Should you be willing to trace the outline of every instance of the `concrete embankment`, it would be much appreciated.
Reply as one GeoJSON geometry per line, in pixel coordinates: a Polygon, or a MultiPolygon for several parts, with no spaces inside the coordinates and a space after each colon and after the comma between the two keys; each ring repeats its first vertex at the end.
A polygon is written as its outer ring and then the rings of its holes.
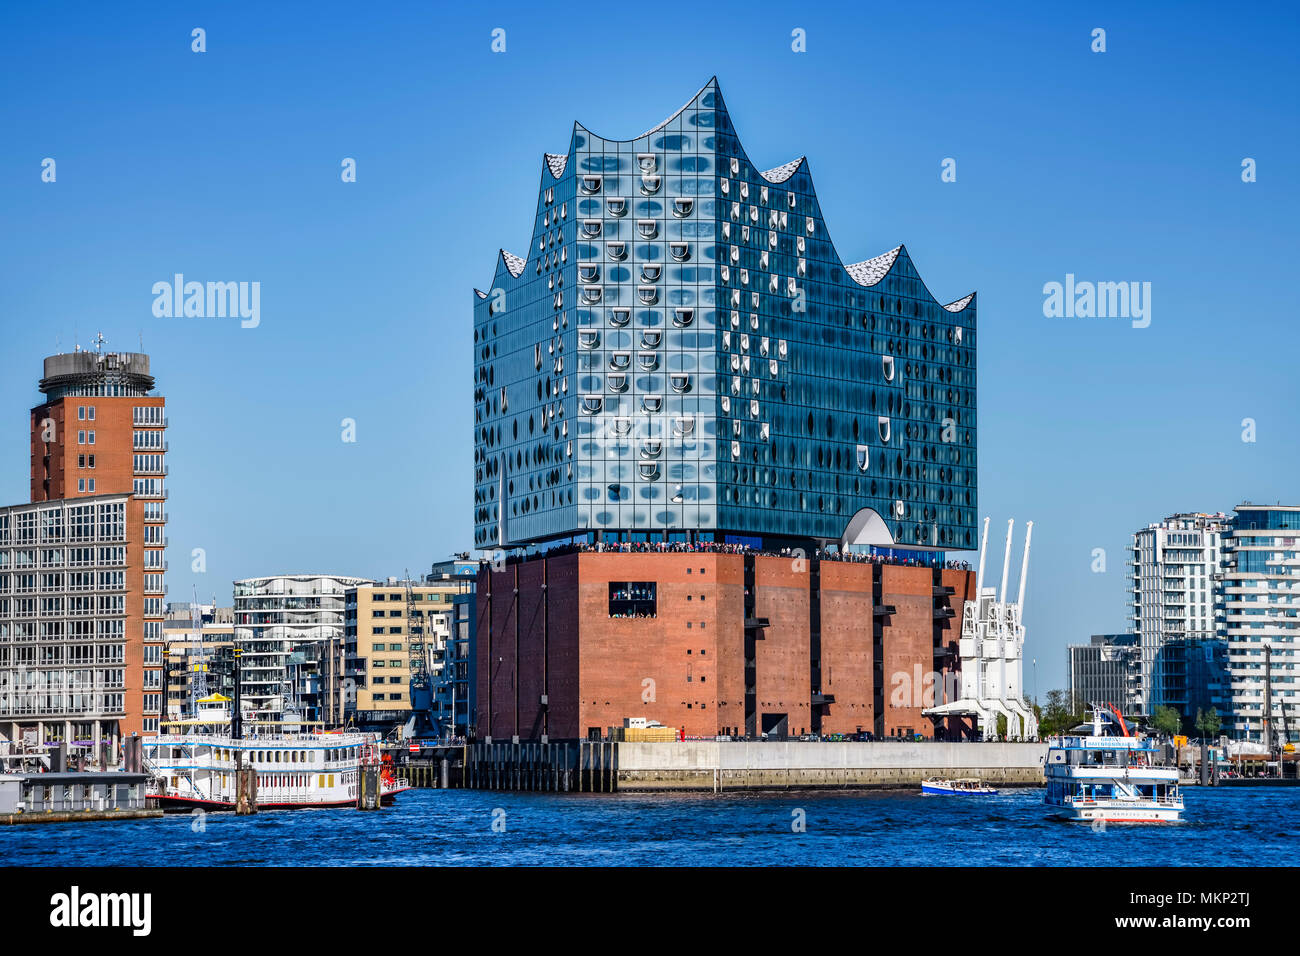
{"type": "MultiPolygon", "coordinates": [[[[433,784],[471,789],[576,792],[647,791],[703,791],[751,789],[916,787],[927,778],[975,777],[993,786],[1042,786],[1046,745],[1029,743],[680,741],[651,743],[571,741],[547,743],[477,743],[464,748],[462,764],[433,784]]],[[[423,782],[420,773],[412,773],[416,786],[423,782]]]]}
{"type": "Polygon", "coordinates": [[[976,777],[993,786],[1040,786],[1043,782],[1043,762],[1046,744],[1020,743],[870,742],[720,742],[688,741],[665,744],[622,743],[618,745],[617,787],[623,791],[887,787],[918,786],[922,780],[931,778],[976,777]]]}

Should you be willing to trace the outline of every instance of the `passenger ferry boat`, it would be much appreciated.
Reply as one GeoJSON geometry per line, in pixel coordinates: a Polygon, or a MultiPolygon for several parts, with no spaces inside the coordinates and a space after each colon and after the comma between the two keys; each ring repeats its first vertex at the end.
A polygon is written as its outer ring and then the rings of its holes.
{"type": "Polygon", "coordinates": [[[983,786],[979,780],[974,778],[959,778],[957,779],[939,779],[922,781],[922,793],[938,795],[995,795],[999,792],[993,788],[983,786]]]}
{"type": "Polygon", "coordinates": [[[1108,716],[1101,707],[1094,707],[1091,734],[1059,737],[1049,747],[1045,763],[1046,790],[1045,805],[1057,808],[1056,817],[1079,822],[1132,823],[1179,822],[1184,809],[1177,768],[1156,766],[1157,747],[1130,735],[1122,718],[1116,711],[1114,719],[1123,735],[1108,734],[1105,726],[1108,716]]]}
{"type": "Polygon", "coordinates": [[[144,768],[153,778],[148,793],[165,810],[234,810],[236,802],[236,767],[257,771],[257,809],[319,808],[356,806],[361,769],[379,768],[381,801],[386,805],[410,785],[392,773],[391,758],[381,758],[378,735],[353,732],[305,732],[233,737],[229,732],[229,699],[216,695],[199,701],[199,718],[169,723],[186,727],[184,732],[164,734],[143,740],[144,768]],[[226,729],[221,728],[223,713],[226,729]]]}

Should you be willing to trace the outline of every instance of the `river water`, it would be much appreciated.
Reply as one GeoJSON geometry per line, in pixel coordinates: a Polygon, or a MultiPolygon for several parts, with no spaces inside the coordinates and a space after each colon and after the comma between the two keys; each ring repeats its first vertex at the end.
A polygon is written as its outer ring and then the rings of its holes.
{"type": "Polygon", "coordinates": [[[432,865],[699,865],[961,865],[994,866],[1097,865],[1271,866],[1295,864],[1296,837],[1300,837],[1300,788],[1186,788],[1186,822],[1175,826],[1112,826],[1103,830],[1048,819],[1041,789],[1011,790],[994,797],[926,797],[902,791],[699,794],[553,794],[418,790],[401,795],[394,806],[378,813],[337,810],[266,811],[246,818],[225,813],[169,815],[160,820],[0,827],[0,859],[6,866],[183,865],[247,866],[432,865]]]}

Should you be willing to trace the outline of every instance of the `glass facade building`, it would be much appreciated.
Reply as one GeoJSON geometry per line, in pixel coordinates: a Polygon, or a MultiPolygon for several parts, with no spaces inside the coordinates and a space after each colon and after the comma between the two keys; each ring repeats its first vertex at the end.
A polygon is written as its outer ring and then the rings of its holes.
{"type": "Polygon", "coordinates": [[[1300,506],[1241,504],[1237,508],[1232,534],[1228,541],[1223,585],[1226,615],[1229,669],[1233,702],[1232,722],[1224,728],[1235,737],[1273,744],[1281,740],[1294,742],[1300,733],[1300,506]]]}
{"type": "Polygon", "coordinates": [[[749,162],[714,79],[668,120],[632,141],[607,140],[575,124],[567,153],[544,155],[533,233],[526,257],[501,251],[490,288],[475,292],[475,546],[489,548],[577,537],[840,542],[946,550],[976,548],[976,307],[973,293],[946,305],[932,297],[903,246],[862,262],[845,264],[830,239],[805,158],[763,172],[749,162]]]}

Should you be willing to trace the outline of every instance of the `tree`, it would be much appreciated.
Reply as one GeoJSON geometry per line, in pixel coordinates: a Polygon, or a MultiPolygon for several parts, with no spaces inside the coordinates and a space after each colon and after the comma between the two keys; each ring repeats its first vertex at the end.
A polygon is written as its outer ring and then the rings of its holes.
{"type": "Polygon", "coordinates": [[[1044,737],[1063,733],[1084,719],[1082,713],[1071,699],[1071,695],[1063,690],[1052,690],[1047,692],[1045,704],[1039,711],[1039,733],[1044,737]]]}
{"type": "Polygon", "coordinates": [[[1181,730],[1182,720],[1181,716],[1175,708],[1168,706],[1159,706],[1152,715],[1152,726],[1159,732],[1167,736],[1177,734],[1181,730]]]}
{"type": "Polygon", "coordinates": [[[1211,738],[1217,736],[1221,727],[1221,719],[1216,708],[1212,708],[1207,712],[1198,711],[1195,725],[1198,732],[1203,738],[1211,738]]]}

